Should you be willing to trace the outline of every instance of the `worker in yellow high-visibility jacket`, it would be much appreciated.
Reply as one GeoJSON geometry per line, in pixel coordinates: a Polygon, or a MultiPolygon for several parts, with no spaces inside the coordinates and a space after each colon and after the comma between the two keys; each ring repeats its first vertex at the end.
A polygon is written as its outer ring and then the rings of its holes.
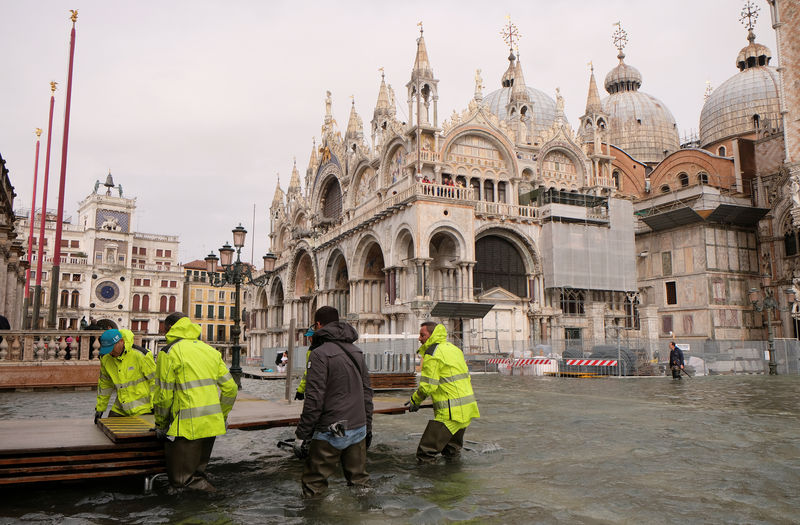
{"type": "Polygon", "coordinates": [[[447,332],[444,325],[431,322],[426,322],[421,324],[419,340],[421,344],[418,352],[422,357],[422,364],[419,387],[412,395],[408,405],[411,412],[419,411],[419,406],[429,395],[432,399],[435,417],[428,424],[420,440],[416,454],[419,463],[432,463],[438,454],[450,459],[458,457],[463,446],[464,434],[472,419],[481,417],[472,387],[468,368],[461,349],[447,341],[447,332]]]}
{"type": "Polygon", "coordinates": [[[217,350],[199,340],[201,329],[182,313],[176,312],[168,316],[165,320],[167,346],[160,351],[157,359],[155,387],[153,398],[157,436],[165,441],[165,451],[169,481],[173,487],[211,491],[215,488],[207,479],[205,472],[213,447],[216,436],[226,434],[226,421],[235,401],[238,390],[235,382],[217,350]]]}
{"type": "Polygon", "coordinates": [[[110,416],[132,416],[152,413],[152,393],[156,368],[152,353],[134,343],[134,334],[129,330],[110,329],[105,331],[99,338],[100,346],[99,350],[101,367],[97,390],[97,398],[95,414],[95,423],[101,418],[109,403],[111,394],[116,393],[116,399],[110,411],[110,416]]]}

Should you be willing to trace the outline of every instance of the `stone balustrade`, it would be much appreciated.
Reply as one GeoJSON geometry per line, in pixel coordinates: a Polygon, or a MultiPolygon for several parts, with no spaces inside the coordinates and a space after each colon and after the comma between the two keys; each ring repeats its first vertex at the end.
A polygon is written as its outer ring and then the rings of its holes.
{"type": "Polygon", "coordinates": [[[99,345],[99,337],[104,331],[62,330],[10,330],[0,332],[0,364],[45,362],[55,364],[60,362],[75,361],[98,361],[99,345]]]}

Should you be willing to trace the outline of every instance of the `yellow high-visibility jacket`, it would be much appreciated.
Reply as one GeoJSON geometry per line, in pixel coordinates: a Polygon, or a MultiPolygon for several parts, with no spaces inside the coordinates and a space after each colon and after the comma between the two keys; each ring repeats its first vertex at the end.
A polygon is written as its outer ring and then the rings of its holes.
{"type": "MultiPolygon", "coordinates": [[[[303,375],[300,381],[296,391],[299,393],[304,394],[306,390],[306,383],[308,363],[310,359],[311,353],[313,349],[311,347],[307,350],[306,357],[305,366],[303,375]]],[[[287,370],[288,375],[290,371],[287,370]]]]}
{"type": "Polygon", "coordinates": [[[187,318],[182,318],[175,323],[166,335],[168,345],[159,352],[156,367],[155,389],[153,399],[156,426],[167,430],[167,435],[183,437],[191,440],[226,434],[225,423],[235,401],[238,389],[218,350],[198,340],[202,329],[187,318]]]}
{"type": "Polygon", "coordinates": [[[412,403],[419,405],[430,395],[434,406],[435,420],[443,422],[452,433],[468,426],[473,418],[480,417],[477,403],[475,398],[467,365],[462,352],[458,347],[448,342],[446,328],[439,323],[428,340],[417,350],[423,359],[419,387],[411,396],[412,403]]]}
{"type": "Polygon", "coordinates": [[[152,412],[152,403],[151,396],[153,391],[156,366],[151,352],[133,344],[134,334],[130,330],[120,329],[124,344],[124,352],[118,357],[113,357],[109,353],[100,357],[101,367],[98,381],[96,411],[102,412],[106,410],[112,393],[116,392],[116,400],[110,411],[125,416],[139,415],[152,412]]]}

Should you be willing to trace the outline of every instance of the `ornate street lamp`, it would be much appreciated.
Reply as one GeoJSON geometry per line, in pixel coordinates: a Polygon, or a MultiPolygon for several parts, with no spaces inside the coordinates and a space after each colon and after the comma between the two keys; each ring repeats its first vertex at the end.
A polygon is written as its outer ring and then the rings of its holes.
{"type": "Polygon", "coordinates": [[[219,259],[212,251],[205,259],[209,282],[213,287],[221,287],[231,285],[235,285],[235,300],[233,316],[234,324],[231,330],[231,335],[233,343],[230,373],[240,388],[242,370],[240,365],[241,349],[239,343],[240,329],[240,288],[242,284],[252,284],[256,286],[262,286],[267,283],[272,274],[277,257],[273,254],[269,253],[264,256],[264,274],[256,277],[253,276],[249,265],[241,262],[240,257],[241,250],[244,245],[247,232],[241,224],[232,230],[235,249],[226,242],[219,250],[220,255],[219,259]],[[236,252],[236,260],[233,261],[233,252],[236,252]],[[219,261],[220,267],[216,267],[219,261]]]}
{"type": "MultiPolygon", "coordinates": [[[[777,375],[777,364],[775,359],[774,344],[774,334],[769,311],[770,312],[777,310],[781,311],[782,309],[769,288],[764,288],[764,298],[760,300],[760,292],[758,288],[751,288],[748,293],[748,297],[752,305],[754,310],[759,312],[768,311],[766,320],[768,336],[768,359],[769,375],[777,375]]],[[[790,303],[794,302],[795,291],[791,288],[785,290],[790,303]]]]}

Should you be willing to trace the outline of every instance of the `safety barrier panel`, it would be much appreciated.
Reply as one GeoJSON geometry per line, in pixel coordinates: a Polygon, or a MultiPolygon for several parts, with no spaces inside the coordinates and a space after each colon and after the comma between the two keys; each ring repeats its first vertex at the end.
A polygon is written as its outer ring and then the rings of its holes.
{"type": "Polygon", "coordinates": [[[571,366],[617,366],[617,360],[607,360],[585,359],[568,359],[565,364],[571,366]]]}

